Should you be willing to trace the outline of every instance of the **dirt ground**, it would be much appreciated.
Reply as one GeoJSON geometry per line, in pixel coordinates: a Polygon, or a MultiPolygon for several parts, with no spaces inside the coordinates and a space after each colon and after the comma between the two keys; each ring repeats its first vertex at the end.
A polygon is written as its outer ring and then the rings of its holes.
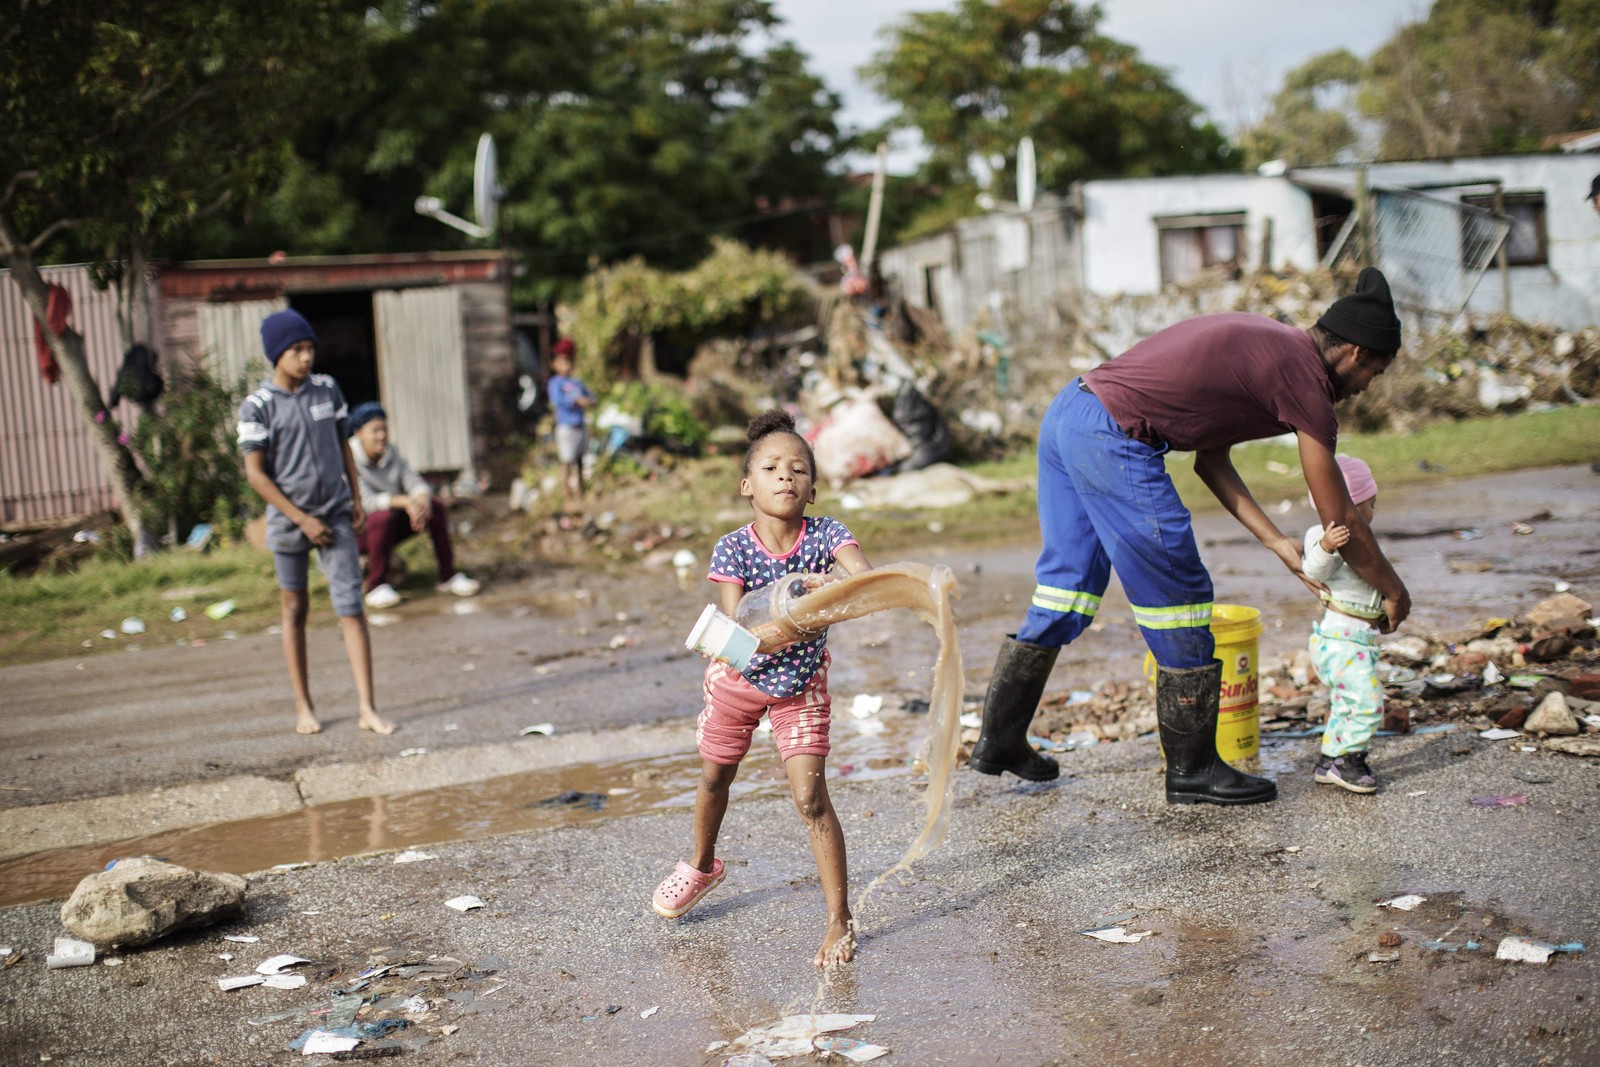
{"type": "MultiPolygon", "coordinates": [[[[120,955],[120,965],[47,972],[41,960],[60,930],[53,904],[0,909],[0,943],[14,950],[0,976],[1,1062],[268,1063],[365,964],[451,957],[441,978],[384,976],[367,994],[424,993],[429,1008],[397,1035],[408,1063],[719,1064],[729,1053],[703,1050],[776,1016],[819,1010],[877,1014],[847,1033],[894,1049],[886,1064],[1048,1063],[1573,1064],[1600,1062],[1593,956],[1567,953],[1542,966],[1493,961],[1493,947],[1509,933],[1594,944],[1592,822],[1600,762],[1482,740],[1462,729],[1383,740],[1374,757],[1387,789],[1367,799],[1310,784],[1315,740],[1269,741],[1261,759],[1283,790],[1278,803],[1242,811],[1171,809],[1160,800],[1157,746],[1148,737],[1065,754],[1063,780],[1040,788],[960,773],[951,839],[862,910],[862,960],[820,989],[808,959],[820,934],[821,896],[790,805],[768,767],[754,759],[726,832],[729,882],[687,919],[668,924],[648,912],[647,894],[687,843],[690,814],[680,790],[656,804],[555,820],[554,828],[429,847],[438,859],[399,867],[382,855],[254,875],[244,920],[120,955]],[[273,951],[311,957],[307,989],[218,991],[213,978],[244,972],[273,951]],[[1155,932],[1138,944],[1104,944],[1077,933],[1129,911],[1128,928],[1155,932]],[[1470,807],[1474,796],[1521,792],[1527,802],[1501,810],[1470,807]],[[1413,913],[1380,909],[1375,902],[1412,891],[1429,899],[1413,913]],[[462,892],[485,897],[489,907],[460,916],[441,903],[462,892]],[[1399,933],[1398,960],[1369,962],[1382,932],[1399,933]],[[219,941],[235,929],[262,936],[254,946],[219,941]],[[1430,940],[1483,948],[1430,949],[1430,940]]],[[[4,669],[0,806],[17,809],[222,779],[378,763],[425,746],[417,765],[479,746],[538,744],[517,734],[532,722],[593,739],[590,764],[601,762],[607,739],[684,723],[695,709],[700,665],[680,645],[707,592],[655,570],[621,582],[562,569],[489,590],[467,610],[435,598],[403,606],[375,636],[381,701],[404,730],[385,739],[355,731],[349,679],[331,629],[313,653],[313,682],[328,730],[315,738],[293,735],[277,638],[261,633],[200,649],[160,648],[4,669]]],[[[1417,603],[1408,631],[1450,630],[1529,609],[1562,582],[1592,603],[1600,593],[1600,478],[1580,466],[1425,486],[1383,496],[1376,526],[1384,541],[1417,603]],[[1519,535],[1511,523],[1548,513],[1519,535]]],[[[997,639],[1021,617],[1030,591],[1034,535],[1020,529],[982,549],[906,554],[956,570],[968,696],[981,695],[997,639]]],[[[1263,660],[1301,649],[1316,604],[1226,515],[1196,521],[1219,600],[1263,609],[1263,660]]],[[[872,617],[833,630],[835,702],[869,691],[899,706],[926,694],[933,636],[911,618],[872,617]]],[[[854,892],[900,855],[920,818],[920,788],[904,752],[880,774],[843,774],[833,788],[852,851],[854,892]]],[[[1139,680],[1142,648],[1125,603],[1112,592],[1094,631],[1062,654],[1051,687],[1063,692],[1139,680]]],[[[892,735],[915,745],[916,719],[899,710],[892,735]]],[[[1298,500],[1278,522],[1300,530],[1312,517],[1298,500]]],[[[524,808],[543,796],[508,794],[495,804],[524,808]]],[[[407,834],[394,828],[372,848],[403,847],[407,834]]],[[[5,877],[27,879],[26,858],[5,877]]]]}

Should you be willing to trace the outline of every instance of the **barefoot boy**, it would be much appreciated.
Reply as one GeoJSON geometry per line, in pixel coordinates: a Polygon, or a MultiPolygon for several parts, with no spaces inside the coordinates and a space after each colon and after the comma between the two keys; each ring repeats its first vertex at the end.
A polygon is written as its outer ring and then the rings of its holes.
{"type": "Polygon", "coordinates": [[[374,705],[370,643],[362,606],[361,571],[355,533],[365,525],[365,515],[352,489],[359,483],[347,445],[347,405],[333,378],[311,373],[317,339],[308,321],[296,311],[284,309],[263,319],[261,331],[265,355],[274,368],[273,376],[242,402],[237,433],[249,484],[267,503],[267,545],[273,552],[281,594],[283,643],[296,703],[297,733],[321,732],[308,687],[306,641],[308,563],[311,547],[317,547],[319,564],[327,578],[357,687],[360,728],[385,735],[397,728],[379,715],[374,705]]]}

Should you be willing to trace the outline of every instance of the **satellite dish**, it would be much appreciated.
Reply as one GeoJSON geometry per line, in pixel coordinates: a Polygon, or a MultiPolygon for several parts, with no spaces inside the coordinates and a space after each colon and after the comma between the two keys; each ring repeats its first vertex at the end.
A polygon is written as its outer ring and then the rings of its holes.
{"type": "Polygon", "coordinates": [[[1033,143],[1030,136],[1023,136],[1018,145],[1016,168],[1017,172],[1017,202],[1022,211],[1030,211],[1035,203],[1037,178],[1035,154],[1033,143]]]}
{"type": "Polygon", "coordinates": [[[436,197],[423,196],[416,199],[414,207],[418,213],[435,219],[476,239],[487,239],[494,235],[497,222],[498,204],[505,192],[498,183],[496,148],[492,135],[486,132],[480,136],[475,157],[473,206],[476,223],[461,218],[445,209],[441,200],[436,197]]]}
{"type": "Polygon", "coordinates": [[[497,222],[498,202],[503,194],[498,182],[497,152],[493,136],[486,131],[480,137],[476,152],[474,175],[474,214],[477,224],[486,231],[494,232],[497,222]]]}

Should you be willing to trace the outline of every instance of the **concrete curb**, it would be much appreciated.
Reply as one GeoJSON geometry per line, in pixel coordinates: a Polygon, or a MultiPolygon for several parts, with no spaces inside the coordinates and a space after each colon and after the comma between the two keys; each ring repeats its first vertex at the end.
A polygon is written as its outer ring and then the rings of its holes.
{"type": "Polygon", "coordinates": [[[0,810],[0,860],[61,848],[100,844],[211,824],[287,814],[309,806],[472,783],[520,773],[577,764],[649,757],[691,751],[695,745],[693,725],[679,723],[526,739],[360,763],[320,765],[297,770],[288,782],[251,775],[169,787],[145,793],[84,799],[37,806],[0,810]]]}

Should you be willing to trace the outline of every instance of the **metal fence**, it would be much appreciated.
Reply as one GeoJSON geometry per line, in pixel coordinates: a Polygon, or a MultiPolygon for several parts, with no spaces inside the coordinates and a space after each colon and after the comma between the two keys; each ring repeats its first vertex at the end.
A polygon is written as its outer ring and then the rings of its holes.
{"type": "MultiPolygon", "coordinates": [[[[1460,314],[1508,235],[1513,220],[1489,210],[1459,201],[1401,189],[1377,188],[1372,190],[1371,254],[1365,260],[1383,269],[1398,307],[1451,319],[1460,314]]],[[[1326,255],[1324,263],[1334,268],[1361,263],[1363,258],[1359,210],[1350,214],[1326,255]]]]}

